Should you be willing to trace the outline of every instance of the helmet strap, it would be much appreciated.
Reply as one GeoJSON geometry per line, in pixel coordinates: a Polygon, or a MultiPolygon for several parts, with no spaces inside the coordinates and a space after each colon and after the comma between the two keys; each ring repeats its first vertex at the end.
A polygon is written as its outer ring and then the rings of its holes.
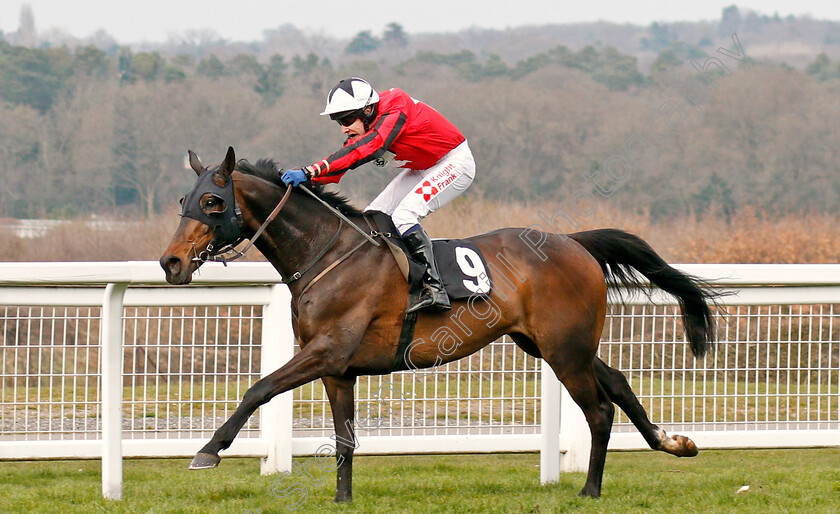
{"type": "Polygon", "coordinates": [[[365,131],[369,131],[369,126],[375,118],[377,113],[377,104],[373,104],[365,106],[362,110],[362,114],[361,118],[364,124],[365,131]]]}

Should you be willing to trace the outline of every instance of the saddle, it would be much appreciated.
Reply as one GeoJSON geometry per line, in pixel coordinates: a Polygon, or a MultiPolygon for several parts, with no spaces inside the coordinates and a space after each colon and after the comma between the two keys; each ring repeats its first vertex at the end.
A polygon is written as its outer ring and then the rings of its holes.
{"type": "MultiPolygon", "coordinates": [[[[436,239],[431,241],[440,276],[450,300],[460,300],[474,297],[483,298],[490,294],[492,281],[486,261],[480,250],[472,241],[453,239],[436,239]]],[[[390,216],[377,210],[366,213],[365,219],[374,234],[380,236],[387,244],[409,286],[409,293],[406,309],[418,299],[423,289],[422,278],[425,272],[424,265],[412,258],[390,216]]],[[[391,372],[410,369],[405,360],[405,352],[413,338],[418,312],[405,313],[396,353],[391,372]]]]}
{"type": "MultiPolygon", "coordinates": [[[[474,296],[486,297],[491,291],[491,279],[486,261],[480,250],[472,241],[464,239],[433,239],[432,245],[439,272],[447,293],[451,300],[463,300],[474,296]]],[[[411,257],[390,216],[378,211],[370,211],[366,216],[369,226],[384,240],[394,256],[399,268],[409,284],[409,294],[422,292],[422,279],[425,269],[423,265],[411,257]]]]}

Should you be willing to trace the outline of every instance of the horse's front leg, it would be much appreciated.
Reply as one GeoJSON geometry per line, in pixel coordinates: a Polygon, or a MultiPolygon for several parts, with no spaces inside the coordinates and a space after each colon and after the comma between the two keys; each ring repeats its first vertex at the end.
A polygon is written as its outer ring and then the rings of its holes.
{"type": "Polygon", "coordinates": [[[247,420],[258,407],[266,403],[275,396],[328,374],[333,373],[344,366],[342,362],[338,362],[334,352],[330,352],[328,344],[324,341],[320,342],[313,341],[292,358],[288,363],[269,375],[259,380],[247,390],[241,403],[231,416],[214,434],[210,441],[199,451],[190,464],[190,469],[203,469],[215,467],[220,463],[219,452],[229,447],[247,420]]]}
{"type": "Polygon", "coordinates": [[[326,389],[334,419],[336,442],[336,452],[337,478],[335,502],[352,502],[352,462],[356,439],[354,432],[354,386],[356,382],[356,376],[351,377],[322,377],[326,389]]]}

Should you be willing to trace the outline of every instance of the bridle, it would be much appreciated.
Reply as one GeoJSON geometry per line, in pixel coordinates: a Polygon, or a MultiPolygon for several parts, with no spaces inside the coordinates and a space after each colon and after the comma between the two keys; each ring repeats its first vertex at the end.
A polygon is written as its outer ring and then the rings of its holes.
{"type": "MultiPolygon", "coordinates": [[[[259,237],[282,209],[290,197],[291,188],[287,188],[286,192],[280,201],[254,234],[249,240],[249,242],[241,251],[234,248],[246,238],[240,233],[234,242],[226,243],[214,252],[214,244],[218,238],[217,229],[220,226],[214,226],[214,238],[204,251],[198,253],[194,251],[195,256],[191,261],[203,263],[208,261],[215,262],[220,262],[226,266],[228,262],[244,257],[259,237]]],[[[236,219],[236,223],[241,227],[243,223],[241,212],[238,208],[234,208],[234,214],[236,219]]]]}
{"type": "MultiPolygon", "coordinates": [[[[208,182],[208,188],[199,188],[198,182],[190,193],[182,199],[182,216],[191,218],[206,224],[213,229],[213,238],[204,251],[196,252],[193,242],[194,257],[190,261],[199,263],[212,262],[220,262],[225,265],[244,256],[286,204],[293,188],[288,186],[282,198],[241,251],[234,248],[246,238],[242,235],[243,219],[240,210],[236,204],[233,180],[229,177],[224,186],[218,186],[212,178],[214,173],[207,169],[199,178],[199,182],[208,182]],[[200,199],[208,193],[225,204],[225,210],[208,214],[200,207],[200,199]],[[232,216],[225,213],[232,211],[232,216]],[[199,194],[198,189],[203,189],[199,194]]],[[[378,247],[381,245],[368,234],[340,212],[303,185],[299,187],[318,201],[339,218],[340,223],[336,232],[327,244],[310,263],[288,277],[284,277],[282,281],[287,284],[296,281],[322,258],[336,242],[345,222],[365,237],[367,241],[378,247]]],[[[349,254],[342,257],[338,262],[348,258],[349,254]]],[[[362,245],[358,245],[351,253],[362,245]]]]}
{"type": "Polygon", "coordinates": [[[197,220],[211,228],[213,236],[206,249],[196,256],[193,261],[205,262],[222,253],[228,252],[245,239],[242,234],[243,222],[241,211],[236,203],[233,181],[230,176],[224,177],[224,183],[220,185],[215,179],[222,176],[215,170],[205,169],[199,176],[193,189],[180,200],[182,207],[181,216],[197,220]],[[224,208],[220,211],[206,212],[202,206],[202,200],[207,194],[212,199],[219,202],[224,208]]]}

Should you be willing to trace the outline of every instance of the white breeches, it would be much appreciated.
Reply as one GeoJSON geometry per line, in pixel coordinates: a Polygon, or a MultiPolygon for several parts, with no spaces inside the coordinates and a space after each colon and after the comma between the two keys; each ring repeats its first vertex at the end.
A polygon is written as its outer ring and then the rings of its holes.
{"type": "Polygon", "coordinates": [[[365,209],[366,211],[375,210],[389,214],[401,235],[426,216],[450,202],[466,190],[473,181],[475,174],[475,162],[466,140],[439,160],[436,164],[425,170],[403,169],[365,209]]]}

